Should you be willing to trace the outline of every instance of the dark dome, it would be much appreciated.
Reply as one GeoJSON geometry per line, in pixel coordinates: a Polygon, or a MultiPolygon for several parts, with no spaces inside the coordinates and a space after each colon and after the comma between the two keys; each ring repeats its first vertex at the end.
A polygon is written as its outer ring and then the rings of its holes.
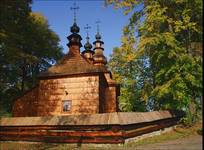
{"type": "Polygon", "coordinates": [[[101,36],[98,32],[95,36],[96,39],[99,40],[101,39],[101,36]]]}
{"type": "Polygon", "coordinates": [[[92,47],[92,46],[88,41],[84,46],[84,47],[86,50],[90,50],[92,47]]]}
{"type": "Polygon", "coordinates": [[[74,24],[71,26],[70,31],[73,33],[77,33],[81,30],[80,29],[74,21],[74,24]]]}

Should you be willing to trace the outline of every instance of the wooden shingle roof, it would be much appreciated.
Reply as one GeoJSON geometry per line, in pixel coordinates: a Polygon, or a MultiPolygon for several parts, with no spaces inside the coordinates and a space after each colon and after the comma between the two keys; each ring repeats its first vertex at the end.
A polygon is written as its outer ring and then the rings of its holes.
{"type": "Polygon", "coordinates": [[[171,118],[178,117],[177,115],[173,114],[168,111],[155,111],[153,112],[122,112],[108,113],[100,114],[80,115],[59,116],[35,117],[18,117],[4,118],[0,118],[0,127],[3,126],[18,126],[45,125],[125,125],[142,123],[155,121],[165,119],[171,118]]]}
{"type": "Polygon", "coordinates": [[[68,75],[83,74],[96,73],[105,72],[109,72],[105,66],[96,66],[92,64],[83,57],[81,55],[78,51],[78,53],[72,53],[72,51],[71,51],[63,57],[57,64],[51,67],[46,71],[41,73],[39,76],[40,78],[45,77],[50,77],[59,76],[68,75]]]}

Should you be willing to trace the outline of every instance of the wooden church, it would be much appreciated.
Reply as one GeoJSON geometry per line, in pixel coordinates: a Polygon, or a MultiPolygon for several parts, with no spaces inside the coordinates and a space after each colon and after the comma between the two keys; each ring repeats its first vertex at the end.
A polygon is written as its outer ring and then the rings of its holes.
{"type": "Polygon", "coordinates": [[[169,111],[139,112],[118,112],[118,101],[117,99],[120,93],[120,87],[112,78],[111,73],[105,66],[107,62],[106,58],[103,54],[104,48],[100,33],[96,33],[93,51],[87,34],[87,41],[84,46],[85,50],[81,53],[80,52],[82,37],[78,34],[80,29],[74,20],[74,22],[70,29],[71,33],[68,37],[69,44],[68,42],[69,51],[58,63],[39,75],[39,83],[32,89],[28,91],[22,96],[16,99],[13,108],[13,117],[5,118],[0,118],[0,141],[21,141],[67,143],[109,143],[111,144],[124,143],[136,137],[151,134],[164,132],[166,128],[176,125],[182,114],[175,114],[169,111]]]}
{"type": "Polygon", "coordinates": [[[21,97],[17,98],[13,106],[13,117],[38,116],[65,115],[106,113],[114,112],[118,112],[118,105],[117,98],[120,92],[118,84],[112,79],[111,72],[105,66],[107,62],[106,58],[103,53],[104,50],[103,45],[104,43],[101,39],[101,35],[97,32],[93,50],[91,45],[87,34],[87,42],[84,46],[85,50],[80,54],[80,49],[82,46],[81,42],[82,38],[79,34],[80,29],[75,21],[74,22],[70,29],[71,33],[67,38],[69,42],[67,45],[69,49],[68,53],[55,65],[51,67],[45,72],[41,73],[39,76],[39,84],[34,88],[27,92],[21,97]]]}

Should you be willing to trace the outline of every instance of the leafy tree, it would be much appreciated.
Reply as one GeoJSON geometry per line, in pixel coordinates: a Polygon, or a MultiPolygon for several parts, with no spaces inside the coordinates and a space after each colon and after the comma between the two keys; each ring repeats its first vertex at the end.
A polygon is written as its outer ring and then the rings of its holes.
{"type": "Polygon", "coordinates": [[[0,34],[0,103],[3,103],[3,107],[10,111],[13,99],[17,96],[22,94],[26,90],[34,86],[37,82],[37,75],[43,70],[47,68],[62,56],[61,48],[59,45],[59,39],[57,35],[50,29],[47,21],[41,14],[37,13],[31,13],[30,5],[31,1],[25,0],[17,0],[15,1],[11,0],[6,1],[1,1],[0,4],[1,9],[0,34]]]}
{"type": "Polygon", "coordinates": [[[17,61],[21,72],[21,90],[27,89],[33,86],[36,82],[36,77],[39,73],[40,72],[46,69],[56,62],[56,60],[57,60],[62,57],[61,47],[59,47],[59,39],[57,35],[50,29],[49,28],[47,20],[40,14],[38,13],[31,13],[29,17],[28,30],[24,29],[24,32],[23,30],[25,36],[22,45],[26,48],[21,51],[20,50],[20,54],[16,61],[17,61]],[[25,84],[28,87],[24,87],[25,84]]]}
{"type": "Polygon", "coordinates": [[[12,58],[16,55],[16,51],[17,49],[15,39],[18,39],[20,36],[20,32],[25,26],[24,22],[25,23],[30,12],[31,11],[30,6],[31,1],[27,0],[15,0],[17,1],[9,0],[4,0],[0,1],[0,15],[1,13],[0,20],[0,102],[1,102],[6,99],[7,99],[7,101],[6,103],[10,104],[9,100],[7,98],[12,97],[18,93],[19,92],[17,88],[15,88],[15,86],[18,81],[18,73],[17,68],[14,64],[15,62],[12,58]]]}
{"type": "Polygon", "coordinates": [[[119,98],[119,102],[120,108],[123,111],[132,111],[137,110],[144,111],[145,109],[145,102],[140,100],[139,97],[140,91],[141,89],[140,82],[134,82],[137,80],[137,76],[142,72],[138,69],[140,69],[141,61],[135,59],[136,55],[136,43],[135,45],[136,40],[134,36],[131,33],[128,28],[124,28],[124,35],[122,39],[122,44],[120,48],[116,47],[115,49],[114,47],[113,53],[110,57],[109,66],[113,72],[113,74],[117,82],[121,83],[121,94],[119,98]]]}
{"type": "MultiPolygon", "coordinates": [[[[123,8],[125,13],[133,12],[128,28],[135,31],[135,35],[139,41],[136,52],[135,60],[142,59],[147,63],[143,66],[148,78],[142,85],[143,85],[141,92],[141,99],[147,99],[147,104],[154,110],[166,109],[175,110],[182,110],[189,114],[195,114],[190,107],[199,102],[195,99],[202,95],[202,62],[201,55],[195,55],[195,49],[191,46],[195,43],[199,45],[202,41],[202,0],[175,0],[169,1],[165,0],[145,1],[140,0],[136,1],[132,0],[128,1],[109,0],[108,3],[113,4],[117,7],[123,8]]],[[[138,74],[135,82],[143,78],[143,74],[138,74]]]]}

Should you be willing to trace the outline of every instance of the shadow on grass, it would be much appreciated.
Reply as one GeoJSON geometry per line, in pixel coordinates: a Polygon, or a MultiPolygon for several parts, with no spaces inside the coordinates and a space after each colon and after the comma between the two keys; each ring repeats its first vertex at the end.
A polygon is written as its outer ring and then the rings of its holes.
{"type": "Polygon", "coordinates": [[[10,150],[46,150],[52,148],[50,149],[57,148],[58,145],[57,144],[49,143],[39,143],[35,142],[37,143],[33,142],[0,142],[1,147],[0,148],[7,150],[7,149],[10,150]]]}
{"type": "Polygon", "coordinates": [[[59,145],[55,144],[47,143],[43,143],[41,144],[34,144],[30,145],[30,148],[38,150],[44,150],[52,148],[55,148],[59,145]]]}

